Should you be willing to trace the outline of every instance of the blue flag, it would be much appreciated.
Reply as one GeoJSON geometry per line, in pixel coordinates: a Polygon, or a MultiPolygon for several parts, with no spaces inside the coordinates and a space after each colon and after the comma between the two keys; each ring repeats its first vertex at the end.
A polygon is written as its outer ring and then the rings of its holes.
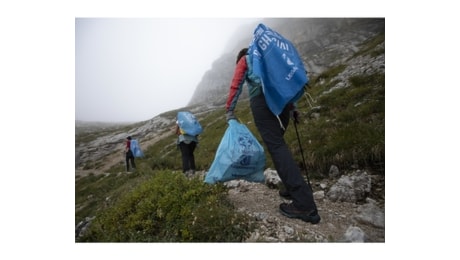
{"type": "Polygon", "coordinates": [[[298,100],[302,95],[304,91],[304,85],[308,83],[308,78],[301,58],[292,43],[279,34],[263,24],[259,24],[254,32],[253,39],[248,50],[249,58],[253,66],[253,73],[261,78],[263,92],[265,96],[267,104],[273,114],[278,116],[283,110],[288,103],[292,103],[298,100]]]}

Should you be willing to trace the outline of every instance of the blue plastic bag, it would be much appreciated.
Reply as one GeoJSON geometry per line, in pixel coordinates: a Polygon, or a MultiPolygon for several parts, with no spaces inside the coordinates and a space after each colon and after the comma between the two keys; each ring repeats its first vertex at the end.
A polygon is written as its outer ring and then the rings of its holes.
{"type": "Polygon", "coordinates": [[[262,80],[262,89],[266,99],[267,104],[274,115],[279,115],[287,104],[296,102],[304,93],[304,86],[309,80],[303,63],[301,57],[292,43],[281,35],[263,24],[259,24],[254,32],[253,39],[248,49],[249,58],[253,66],[253,72],[262,80]]]}
{"type": "Polygon", "coordinates": [[[144,155],[141,149],[140,148],[139,144],[137,140],[131,140],[130,146],[130,150],[132,151],[134,157],[139,158],[139,157],[143,157],[144,155]]]}
{"type": "Polygon", "coordinates": [[[185,134],[193,136],[197,136],[203,132],[203,128],[202,127],[196,118],[191,112],[186,111],[182,111],[177,113],[177,122],[180,128],[181,132],[181,134],[185,134]]]}
{"type": "Polygon", "coordinates": [[[263,147],[257,140],[246,126],[234,120],[230,120],[228,123],[229,125],[222,139],[216,152],[215,158],[205,178],[205,182],[211,184],[219,182],[224,182],[236,179],[243,179],[252,182],[265,182],[264,171],[266,160],[263,147]]]}

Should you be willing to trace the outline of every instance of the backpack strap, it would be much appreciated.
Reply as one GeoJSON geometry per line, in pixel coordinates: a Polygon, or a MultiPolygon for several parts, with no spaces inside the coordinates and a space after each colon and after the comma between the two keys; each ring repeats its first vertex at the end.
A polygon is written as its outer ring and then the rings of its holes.
{"type": "Polygon", "coordinates": [[[282,131],[286,131],[286,129],[282,123],[282,122],[278,115],[276,115],[276,117],[278,120],[280,124],[280,127],[284,130],[282,131]]]}

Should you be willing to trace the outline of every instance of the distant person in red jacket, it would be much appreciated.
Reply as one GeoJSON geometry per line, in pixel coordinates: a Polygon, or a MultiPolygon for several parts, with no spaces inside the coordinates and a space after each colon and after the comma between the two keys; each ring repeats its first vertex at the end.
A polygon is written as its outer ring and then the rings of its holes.
{"type": "Polygon", "coordinates": [[[130,145],[131,147],[131,136],[128,136],[126,139],[125,153],[126,161],[126,169],[128,173],[130,170],[130,163],[133,170],[135,170],[136,169],[135,160],[133,153],[131,150],[130,145]]]}

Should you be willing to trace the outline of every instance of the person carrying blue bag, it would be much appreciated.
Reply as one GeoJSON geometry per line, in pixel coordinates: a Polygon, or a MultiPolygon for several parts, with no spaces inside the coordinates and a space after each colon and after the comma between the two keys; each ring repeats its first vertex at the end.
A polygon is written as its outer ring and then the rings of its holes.
{"type": "Polygon", "coordinates": [[[131,149],[131,144],[132,138],[133,137],[129,136],[126,138],[125,145],[125,152],[126,170],[128,172],[130,172],[130,163],[131,165],[132,170],[136,170],[135,158],[132,150],[131,149]]]}
{"type": "Polygon", "coordinates": [[[255,124],[270,154],[277,172],[286,188],[286,192],[280,192],[280,196],[291,199],[292,203],[281,203],[279,209],[282,214],[291,218],[298,218],[313,224],[319,223],[320,219],[311,188],[305,181],[297,164],[294,159],[292,154],[284,139],[284,134],[287,128],[291,114],[296,121],[299,114],[294,104],[300,90],[295,90],[289,95],[282,95],[284,99],[273,94],[273,89],[267,91],[265,88],[295,87],[301,89],[306,81],[305,71],[296,51],[292,52],[293,47],[291,43],[278,34],[262,24],[255,29],[253,41],[249,47],[241,49],[237,56],[236,65],[226,104],[226,120],[230,123],[236,119],[234,111],[244,83],[247,83],[250,99],[250,104],[255,124]],[[288,73],[283,76],[277,73],[288,73]]]}
{"type": "Polygon", "coordinates": [[[178,148],[180,149],[182,158],[182,168],[185,175],[190,177],[194,175],[196,170],[196,166],[195,161],[194,152],[198,144],[198,135],[202,133],[203,129],[201,125],[196,118],[191,112],[187,111],[181,111],[177,113],[177,118],[175,132],[178,137],[177,142],[178,148]]]}

